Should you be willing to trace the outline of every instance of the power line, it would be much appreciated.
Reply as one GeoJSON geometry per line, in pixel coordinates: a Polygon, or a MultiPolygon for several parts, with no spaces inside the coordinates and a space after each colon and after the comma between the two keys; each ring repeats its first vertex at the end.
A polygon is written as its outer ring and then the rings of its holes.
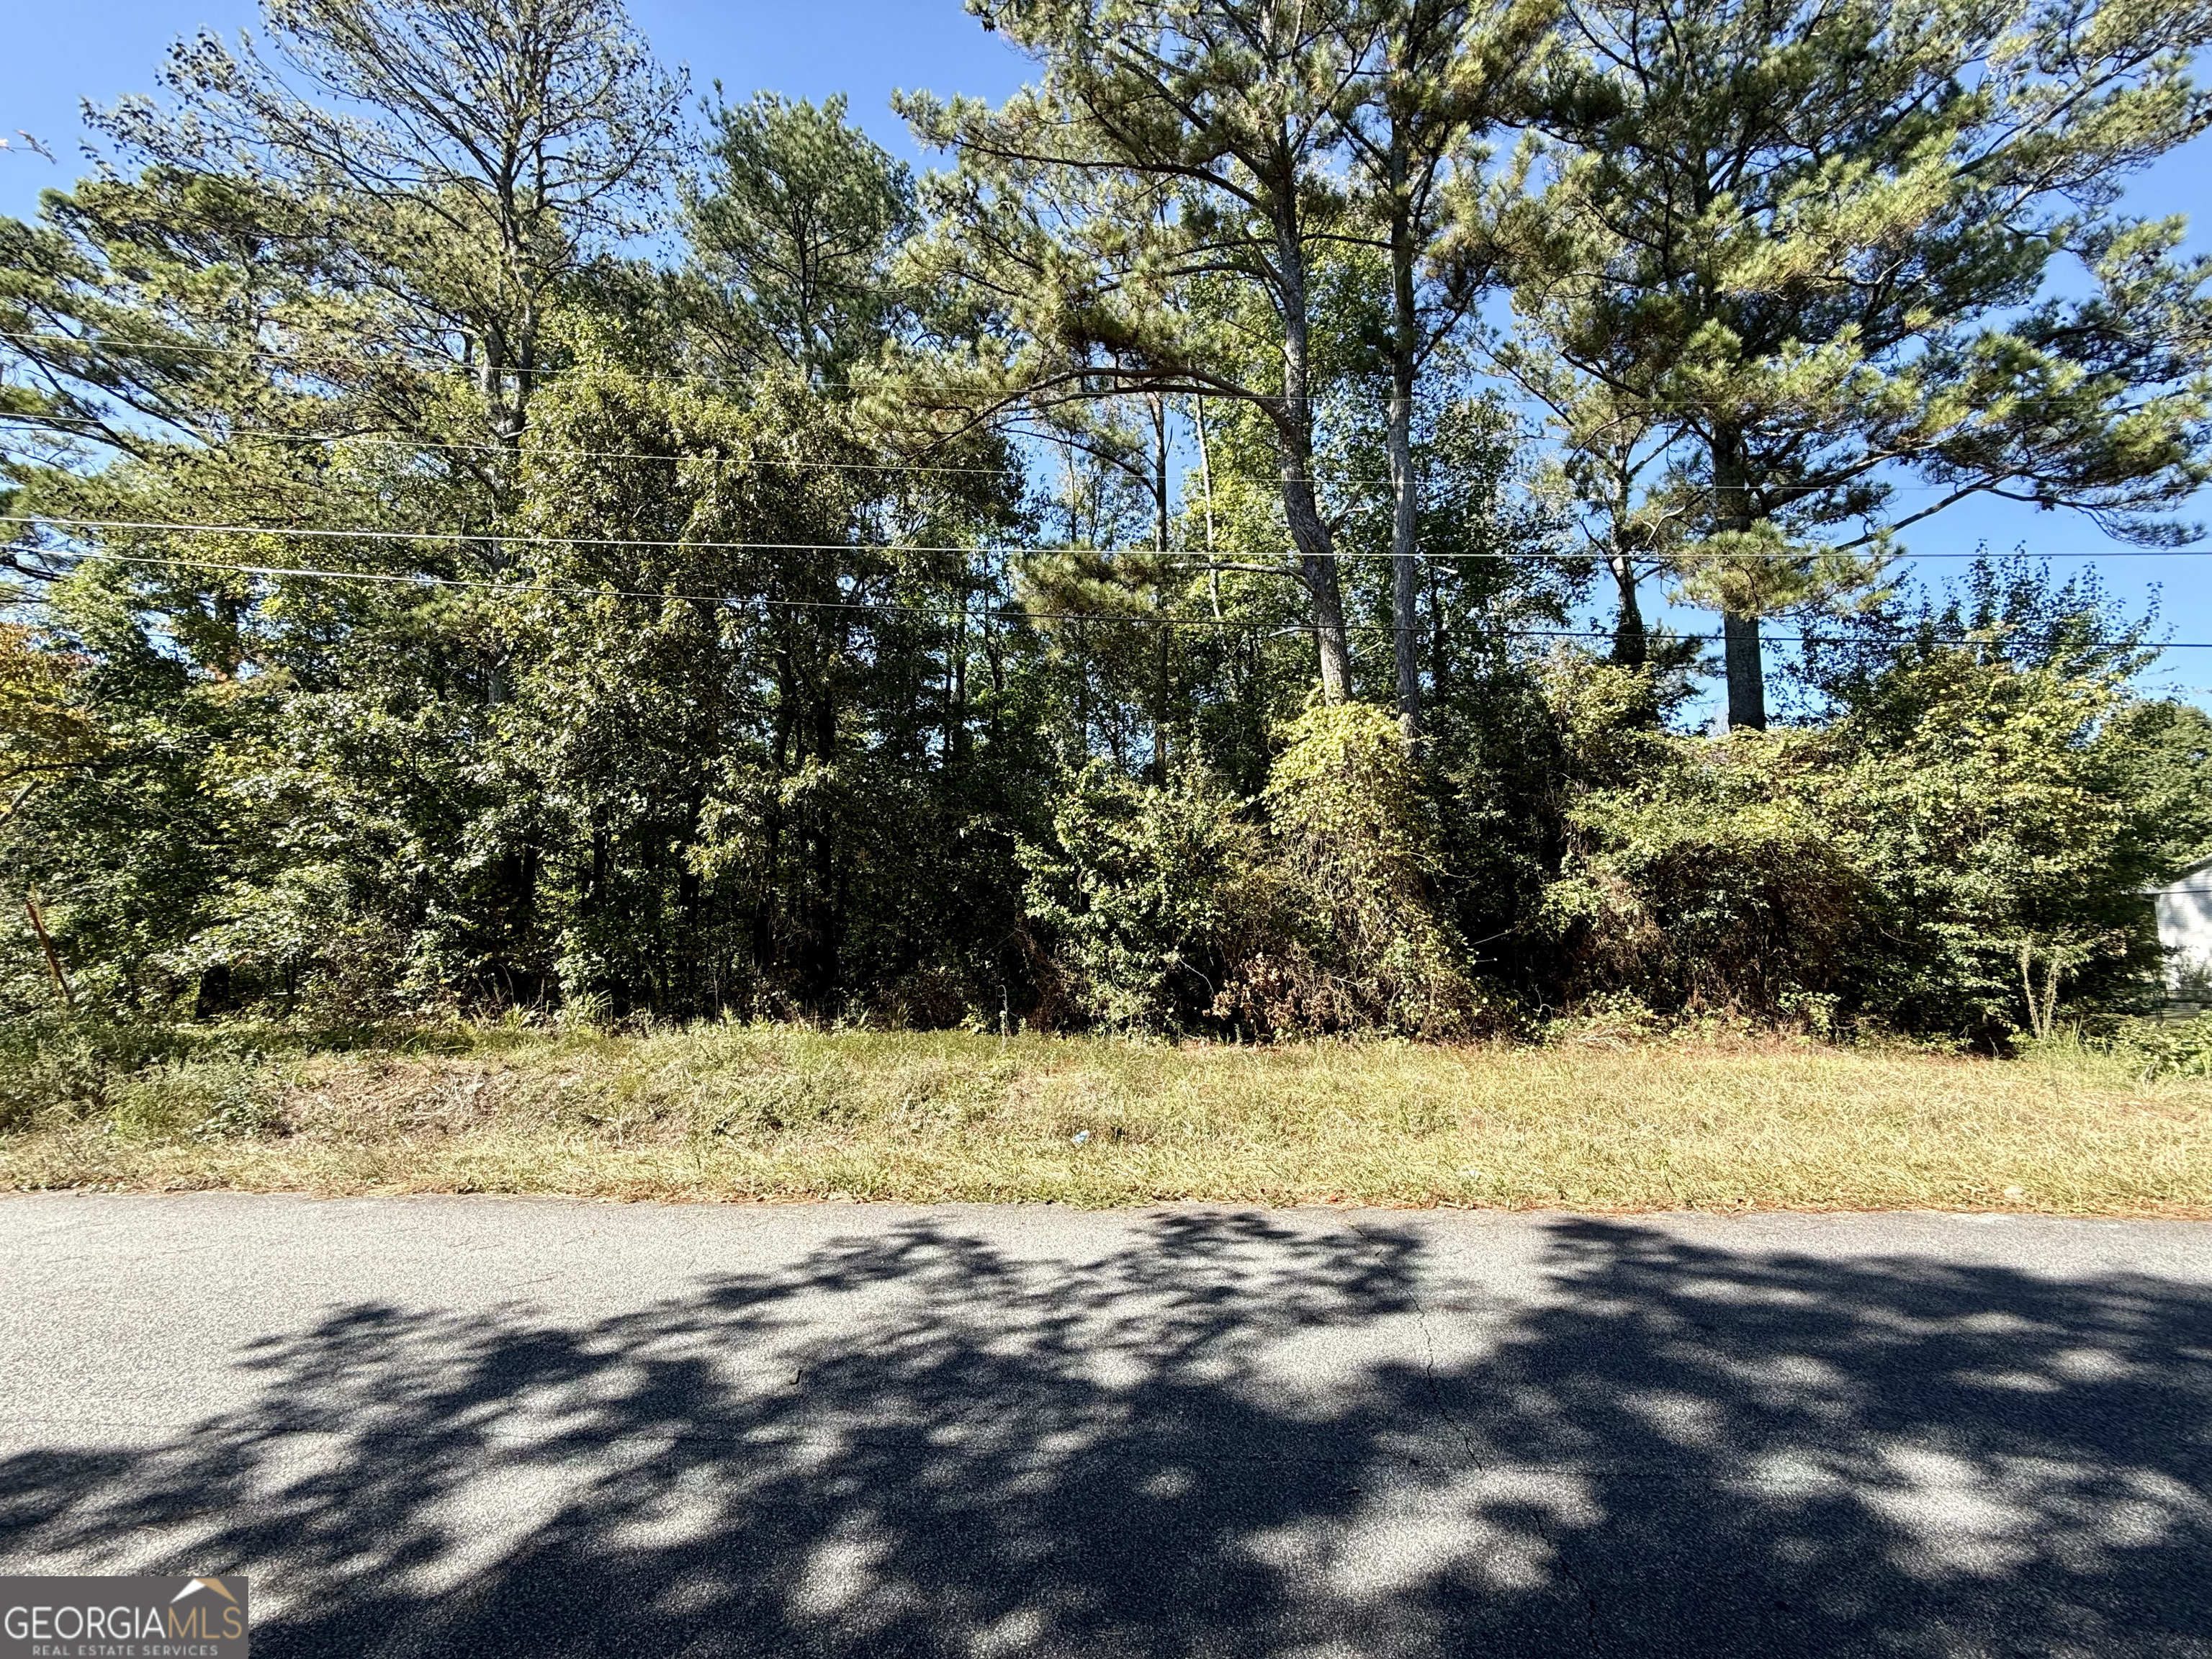
{"type": "MultiPolygon", "coordinates": [[[[937,606],[848,600],[798,600],[757,596],[748,599],[683,591],[626,589],[578,583],[507,582],[489,579],[333,570],[315,568],[236,565],[220,562],[100,553],[74,553],[63,556],[76,561],[195,569],[250,575],[362,581],[397,586],[486,591],[518,599],[549,593],[707,604],[735,610],[750,606],[913,616],[935,620],[1055,621],[1218,629],[1268,629],[1279,633],[1311,631],[1311,624],[1282,625],[1264,620],[1172,617],[1139,613],[1037,611],[1014,605],[979,610],[963,605],[937,606]]],[[[1596,630],[1510,630],[1498,631],[1570,637],[1600,636],[1596,630]]],[[[1348,631],[1389,631],[1389,624],[1346,623],[1348,631]]]]}
{"type": "MultiPolygon", "coordinates": [[[[777,552],[828,552],[839,551],[927,553],[1123,554],[1199,562],[1197,568],[1224,562],[1224,556],[1198,549],[1107,549],[1073,545],[997,547],[962,544],[830,541],[770,542],[606,536],[553,536],[489,530],[431,531],[94,520],[40,514],[0,514],[0,523],[60,530],[268,537],[320,540],[490,543],[529,546],[633,548],[641,550],[777,552]]],[[[2043,554],[2037,556],[2095,562],[2106,559],[2160,557],[2212,558],[2212,547],[2043,554]]],[[[1581,561],[1596,556],[1588,553],[1524,554],[1506,551],[1422,553],[1421,559],[1437,562],[1492,562],[1529,558],[1581,561]]],[[[1757,552],[1687,550],[1671,556],[1678,560],[1762,560],[1776,556],[1757,552]]],[[[1916,559],[1976,560],[1990,556],[1986,553],[1950,551],[1905,556],[1916,559]]],[[[1389,555],[1335,551],[1328,556],[1339,560],[1386,557],[1389,555]]],[[[1231,566],[1241,556],[1225,556],[1231,566]]]]}
{"type": "MultiPolygon", "coordinates": [[[[1310,623],[1285,625],[1267,620],[1108,612],[1037,611],[1018,606],[974,608],[963,604],[940,606],[847,600],[799,600],[757,596],[749,599],[680,591],[623,589],[577,583],[511,583],[495,580],[337,570],[301,567],[250,566],[146,556],[80,553],[64,556],[76,561],[205,570],[246,575],[361,581],[388,585],[488,591],[519,599],[550,593],[705,604],[729,609],[763,608],[909,616],[939,621],[1061,622],[1217,629],[1268,630],[1273,635],[1313,633],[1310,623]]],[[[1516,638],[1614,639],[1617,629],[1501,626],[1477,623],[1478,633],[1516,638]]],[[[2212,641],[2150,642],[2100,640],[2074,642],[2078,649],[2212,649],[2212,641]]],[[[1778,643],[1841,644],[1838,636],[1807,632],[1784,633],[1761,629],[1761,639],[1778,643]]],[[[1972,646],[1992,642],[1972,635],[1931,636],[1900,630],[1893,637],[1904,641],[1972,646]]],[[[1682,642],[1718,643],[1724,635],[1669,633],[1657,637],[1682,642]]],[[[1391,633],[1390,623],[1346,623],[1346,632],[1391,633]]]]}
{"type": "MultiPolygon", "coordinates": [[[[215,562],[99,553],[82,553],[65,556],[79,561],[198,569],[269,577],[281,576],[369,582],[397,586],[487,591],[508,597],[525,598],[544,593],[568,593],[596,598],[626,598],[708,604],[736,610],[754,605],[788,609],[867,611],[872,613],[921,615],[933,618],[988,615],[963,606],[896,605],[874,602],[781,599],[762,597],[747,599],[722,595],[672,591],[623,589],[577,583],[519,583],[485,579],[334,570],[302,567],[242,566],[215,562]]],[[[1016,611],[1014,617],[1035,614],[1016,611]]]]}
{"type": "MultiPolygon", "coordinates": [[[[432,441],[374,434],[298,432],[271,428],[231,428],[218,441],[195,434],[192,441],[210,450],[231,439],[256,438],[285,442],[331,445],[354,444],[438,453],[477,453],[563,459],[657,461],[833,471],[1013,477],[1024,475],[1018,467],[964,467],[889,462],[835,462],[769,457],[601,450],[520,444],[512,447],[491,441],[432,441]]],[[[34,428],[59,426],[101,427],[102,423],[86,417],[0,414],[0,420],[34,428]]],[[[1326,474],[1311,478],[1316,485],[1338,490],[1351,483],[1387,483],[1382,478],[1355,480],[1326,474]]],[[[1893,492],[1938,492],[1952,486],[1888,482],[1881,487],[1893,492]]],[[[1835,484],[1795,487],[1802,495],[1850,487],[1854,480],[1835,484]]],[[[101,432],[74,434],[113,447],[117,440],[101,432]]],[[[1385,505],[1392,497],[1380,494],[1364,498],[1385,505]]],[[[1053,440],[1040,437],[1034,441],[1049,445],[1053,440]]],[[[155,439],[159,434],[132,434],[155,439]]]]}
{"type": "MultiPolygon", "coordinates": [[[[971,553],[991,550],[966,544],[821,541],[797,542],[762,542],[706,539],[538,535],[489,531],[410,531],[371,528],[334,528],[194,524],[179,522],[100,520],[41,515],[0,514],[0,521],[64,529],[289,538],[321,540],[344,539],[410,542],[484,542],[518,545],[626,547],[647,550],[820,552],[840,550],[930,553],[971,553]]],[[[1027,550],[1039,551],[1086,551],[1069,548],[1027,550]]]]}

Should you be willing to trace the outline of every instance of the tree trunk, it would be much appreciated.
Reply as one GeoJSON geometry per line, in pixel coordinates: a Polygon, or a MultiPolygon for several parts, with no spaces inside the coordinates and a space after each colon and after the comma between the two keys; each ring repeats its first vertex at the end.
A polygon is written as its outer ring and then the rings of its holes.
{"type": "Polygon", "coordinates": [[[1731,730],[1765,731],[1767,723],[1758,618],[1728,615],[1723,617],[1724,659],[1728,691],[1728,726],[1731,730]]]}
{"type": "MultiPolygon", "coordinates": [[[[807,960],[804,969],[808,1004],[818,1018],[836,1018],[840,991],[840,907],[838,903],[836,819],[835,808],[824,791],[811,792],[807,817],[811,868],[806,930],[807,960]]],[[[818,764],[833,767],[838,750],[835,653],[823,653],[814,709],[813,750],[818,764]]]]}
{"type": "Polygon", "coordinates": [[[964,583],[959,592],[960,604],[948,647],[948,690],[944,732],[945,764],[949,772],[964,764],[969,757],[967,674],[969,649],[968,630],[969,618],[965,601],[967,595],[964,583]]]}
{"type": "MultiPolygon", "coordinates": [[[[1148,400],[1154,440],[1151,481],[1155,508],[1155,551],[1164,563],[1170,536],[1170,496],[1168,409],[1165,393],[1154,392],[1148,400]]],[[[1169,726],[1171,717],[1170,644],[1167,623],[1155,623],[1160,678],[1153,711],[1153,772],[1155,783],[1164,788],[1169,778],[1169,726]]]]}
{"type": "Polygon", "coordinates": [[[1613,650],[1613,662],[1626,668],[1640,669],[1649,661],[1649,634],[1640,610],[1638,577],[1632,559],[1626,554],[1608,554],[1606,561],[1615,580],[1619,598],[1619,610],[1613,650]]]}
{"type": "Polygon", "coordinates": [[[1193,399],[1204,516],[1205,549],[1207,563],[1208,592],[1212,618],[1221,620],[1220,574],[1216,558],[1209,446],[1203,396],[1193,399]]]}
{"type": "Polygon", "coordinates": [[[1149,490],[1153,498],[1155,552],[1164,556],[1167,553],[1170,532],[1170,510],[1171,501],[1168,416],[1165,394],[1154,392],[1147,400],[1153,436],[1153,453],[1151,459],[1149,490]]]}
{"type": "Polygon", "coordinates": [[[1321,687],[1325,703],[1345,703],[1351,696],[1352,667],[1334,541],[1320,515],[1310,479],[1293,480],[1286,461],[1284,486],[1285,513],[1300,556],[1298,573],[1310,594],[1318,652],[1321,687]]]}
{"type": "Polygon", "coordinates": [[[1393,491],[1393,640],[1399,724],[1408,744],[1418,744],[1421,734],[1419,649],[1418,492],[1411,448],[1411,431],[1419,343],[1413,228],[1406,197],[1407,160],[1403,139],[1395,136],[1389,159],[1394,205],[1391,228],[1394,310],[1392,344],[1392,391],[1388,418],[1387,444],[1393,491]]]}
{"type": "Polygon", "coordinates": [[[1319,510],[1312,476],[1312,417],[1310,394],[1310,335],[1304,251],[1295,223],[1286,218],[1278,224],[1278,251],[1284,331],[1284,392],[1273,409],[1283,503],[1288,528],[1299,557],[1298,573],[1309,592],[1318,650],[1321,687],[1324,701],[1334,705],[1349,700],[1352,669],[1334,538],[1319,510]]]}
{"type": "MultiPolygon", "coordinates": [[[[1765,731],[1767,726],[1763,666],[1758,616],[1729,611],[1723,614],[1724,665],[1728,695],[1728,726],[1730,730],[1765,731]]],[[[1753,520],[1748,483],[1742,458],[1741,435],[1734,428],[1722,427],[1714,431],[1711,452],[1717,520],[1723,530],[1749,532],[1753,520]]]]}
{"type": "MultiPolygon", "coordinates": [[[[25,908],[45,955],[58,995],[65,1009],[74,1012],[74,994],[46,926],[36,890],[32,889],[26,896],[25,908]]],[[[223,964],[221,968],[227,994],[228,968],[223,964]]],[[[204,1000],[209,980],[204,973],[201,983],[204,1000]]],[[[211,968],[206,973],[211,974],[217,970],[211,968]]],[[[16,799],[19,805],[22,798],[20,794],[16,799]]]]}

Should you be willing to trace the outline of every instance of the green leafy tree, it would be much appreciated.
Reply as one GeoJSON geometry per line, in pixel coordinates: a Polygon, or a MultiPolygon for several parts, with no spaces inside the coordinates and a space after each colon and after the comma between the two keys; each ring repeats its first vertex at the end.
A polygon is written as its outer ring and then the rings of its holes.
{"type": "Polygon", "coordinates": [[[1687,1009],[1797,1019],[1825,1031],[1864,1024],[2001,1042],[2016,1030],[2047,1029],[2057,992],[2068,988],[2087,1006],[2124,1009],[2142,995],[2158,959],[2140,887],[2166,871],[2194,829],[2172,809],[2202,769],[2185,734],[2203,722],[2131,698],[2126,684],[2146,663],[2142,624],[2123,625],[2094,586],[2056,580],[2027,562],[1990,561],[1948,594],[1850,619],[1812,653],[1808,671],[1842,711],[1829,725],[1724,744],[1649,732],[1592,773],[1592,785],[1568,805],[1569,857],[1545,904],[1569,997],[1629,993],[1668,1012],[1687,1009]]]}
{"type": "Polygon", "coordinates": [[[1027,922],[1050,945],[1054,968],[1040,1011],[1048,1024],[1088,1020],[1138,1030],[1222,1032],[1236,1028],[1235,978],[1254,958],[1283,939],[1284,918],[1279,882],[1268,866],[1264,834],[1215,776],[1195,764],[1164,786],[1136,784],[1115,769],[1094,763],[1070,780],[1054,805],[1050,836],[1022,846],[1027,922]]]}
{"type": "Polygon", "coordinates": [[[960,616],[990,579],[955,548],[980,506],[929,476],[883,470],[849,404],[822,398],[790,374],[752,382],[740,398],[603,370],[547,393],[550,447],[526,477],[532,530],[555,538],[534,561],[517,699],[503,714],[504,748],[528,770],[543,807],[548,902],[562,991],[621,1012],[642,1007],[679,1017],[727,1007],[834,1016],[866,1008],[896,986],[948,974],[962,996],[998,974],[989,933],[1013,928],[1007,896],[988,872],[1019,805],[1020,774],[1041,761],[1017,730],[1004,747],[990,653],[1007,647],[960,616]],[[922,550],[904,552],[882,531],[896,522],[922,550]]]}
{"type": "Polygon", "coordinates": [[[2195,704],[2154,699],[2121,711],[2110,723],[2107,750],[2116,773],[2115,787],[2134,805],[2139,837],[2149,848],[2154,881],[2166,881],[2212,852],[2212,717],[2195,704]]]}

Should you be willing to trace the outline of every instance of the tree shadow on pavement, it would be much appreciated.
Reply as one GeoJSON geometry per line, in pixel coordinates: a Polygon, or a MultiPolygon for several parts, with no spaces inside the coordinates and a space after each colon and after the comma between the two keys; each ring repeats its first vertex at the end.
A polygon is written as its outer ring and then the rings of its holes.
{"type": "Polygon", "coordinates": [[[2087,1284],[1918,1259],[1841,1262],[1721,1247],[1665,1229],[1579,1219],[1548,1230],[1541,1297],[1510,1302],[1427,1259],[1420,1229],[1212,1214],[1157,1217],[1121,1248],[1075,1267],[1012,1256],[945,1220],[825,1248],[794,1266],[717,1279],[637,1312],[578,1325],[518,1308],[465,1317],[362,1305],[247,1355],[263,1385],[254,1403],[149,1451],[24,1454],[0,1464],[0,1530],[9,1554],[102,1569],[253,1573],[258,1655],[2202,1655],[2212,1650],[2212,1297],[2203,1288],[2121,1275],[2087,1284]]]}

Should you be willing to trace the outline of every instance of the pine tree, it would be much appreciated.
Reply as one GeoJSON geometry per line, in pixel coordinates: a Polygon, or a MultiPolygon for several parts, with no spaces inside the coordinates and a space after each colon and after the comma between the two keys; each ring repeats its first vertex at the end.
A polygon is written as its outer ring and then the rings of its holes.
{"type": "Polygon", "coordinates": [[[1143,395],[1235,399],[1261,412],[1273,435],[1292,556],[1269,567],[1303,583],[1310,601],[1324,697],[1338,702],[1351,696],[1352,669],[1334,533],[1317,501],[1314,466],[1320,266],[1331,242],[1346,234],[1346,204],[1334,161],[1346,99],[1370,58],[1351,0],[1009,0],[984,10],[984,20],[1044,64],[1043,83],[994,110],[976,102],[911,96],[900,106],[924,141],[954,152],[958,166],[936,189],[939,230],[921,254],[921,285],[967,294],[985,344],[965,361],[933,364],[915,391],[966,420],[996,418],[1012,408],[1143,395]],[[1231,297],[1210,307],[1202,295],[1209,287],[1231,297]]]}
{"type": "Polygon", "coordinates": [[[890,251],[918,228],[911,173],[847,120],[846,99],[836,95],[819,106],[762,93],[749,102],[717,109],[706,178],[685,191],[684,216],[695,270],[720,302],[705,312],[724,355],[744,367],[785,362],[818,382],[842,383],[854,363],[874,354],[902,299],[888,270],[890,251]]]}
{"type": "Polygon", "coordinates": [[[1437,349],[1466,319],[1480,289],[1471,266],[1436,258],[1449,220],[1447,190],[1457,172],[1480,164],[1480,138],[1489,126],[1513,112],[1531,70],[1540,62],[1557,10],[1547,0],[1515,0],[1493,9],[1460,0],[1372,0],[1352,22],[1351,48],[1368,50],[1371,61],[1348,106],[1343,131],[1372,228],[1387,253],[1389,288],[1385,333],[1390,380],[1388,446],[1392,500],[1393,641],[1400,729],[1412,741],[1420,730],[1419,520],[1421,509],[1412,439],[1417,382],[1437,349]]]}
{"type": "Polygon", "coordinates": [[[2212,36],[2203,9],[2150,0],[2045,9],[2016,1],[1869,0],[1808,7],[1752,0],[1588,0],[1570,13],[1574,59],[1553,77],[1541,125],[1553,143],[1522,157],[1542,191],[1490,211],[1467,203],[1468,241],[1500,260],[1512,278],[1524,336],[1504,355],[1539,377],[1563,366],[1578,380],[1569,427],[1599,433],[1644,423],[1665,433],[1671,463],[1660,485],[1686,523],[1685,591],[1723,614],[1730,725],[1759,729],[1766,721],[1758,619],[1864,587],[1899,546],[1898,531],[1979,492],[2087,511],[2113,532],[2154,543],[2185,532],[2167,519],[2205,475],[2195,437],[2212,361],[2211,264],[2172,260],[2180,225],[2131,223],[2113,210],[2127,176],[2204,128],[2212,104],[2188,82],[2189,54],[2212,36]],[[2039,298],[2061,261],[2078,264],[2094,290],[2085,299],[2039,298]],[[1908,508],[1898,504],[1900,471],[1930,493],[1908,508]]]}

